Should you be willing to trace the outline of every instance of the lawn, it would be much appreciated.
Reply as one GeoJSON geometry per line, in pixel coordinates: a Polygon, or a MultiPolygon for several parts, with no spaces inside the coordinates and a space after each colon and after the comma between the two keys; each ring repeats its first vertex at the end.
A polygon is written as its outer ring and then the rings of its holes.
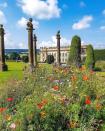
{"type": "Polygon", "coordinates": [[[5,82],[12,78],[18,79],[22,79],[23,75],[23,71],[22,71],[25,65],[23,62],[7,62],[8,67],[8,71],[4,72],[0,72],[0,84],[5,82]]]}

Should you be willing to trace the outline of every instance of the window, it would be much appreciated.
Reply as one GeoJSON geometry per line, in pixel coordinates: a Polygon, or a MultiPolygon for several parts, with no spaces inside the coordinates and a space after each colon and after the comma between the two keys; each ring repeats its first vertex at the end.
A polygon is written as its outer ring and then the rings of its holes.
{"type": "Polygon", "coordinates": [[[67,53],[65,53],[66,58],[67,57],[67,53]]]}
{"type": "Polygon", "coordinates": [[[63,57],[62,62],[64,62],[64,58],[63,57]]]}

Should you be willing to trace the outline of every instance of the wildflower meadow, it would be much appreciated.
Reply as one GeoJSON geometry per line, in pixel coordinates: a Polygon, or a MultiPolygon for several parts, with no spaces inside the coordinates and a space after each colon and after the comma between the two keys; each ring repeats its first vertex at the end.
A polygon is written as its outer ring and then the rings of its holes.
{"type": "Polygon", "coordinates": [[[24,79],[20,81],[15,80],[13,81],[9,81],[7,85],[3,88],[1,88],[2,94],[0,94],[0,131],[10,131],[14,130],[19,131],[86,131],[104,131],[105,129],[105,82],[102,78],[100,83],[100,77],[97,76],[97,73],[92,70],[87,70],[85,66],[80,67],[82,68],[68,67],[57,67],[50,65],[47,66],[43,64],[39,65],[33,74],[31,74],[26,71],[24,73],[24,79]]]}

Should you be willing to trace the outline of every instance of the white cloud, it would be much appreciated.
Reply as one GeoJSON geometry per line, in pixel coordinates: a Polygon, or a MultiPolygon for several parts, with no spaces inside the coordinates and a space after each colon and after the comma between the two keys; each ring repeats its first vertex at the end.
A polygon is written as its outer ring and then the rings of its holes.
{"type": "Polygon", "coordinates": [[[83,18],[76,23],[75,22],[72,26],[72,29],[77,30],[86,29],[84,28],[89,28],[90,27],[90,23],[93,19],[93,17],[91,16],[84,16],[83,18]]]}
{"type": "Polygon", "coordinates": [[[21,49],[27,49],[27,45],[23,42],[21,42],[18,44],[18,48],[21,49]]]}
{"type": "Polygon", "coordinates": [[[13,40],[12,39],[11,40],[12,36],[10,32],[6,32],[4,39],[5,41],[5,48],[14,48],[13,40]]]}
{"type": "MultiPolygon", "coordinates": [[[[41,43],[37,46],[40,48],[41,47],[53,47],[57,46],[57,41],[56,36],[52,36],[51,39],[51,41],[45,41],[39,42],[41,43]]],[[[69,46],[70,44],[70,40],[68,40],[65,38],[61,37],[61,46],[69,46]]]]}
{"type": "Polygon", "coordinates": [[[86,5],[82,0],[80,3],[80,7],[85,7],[86,5]]]}
{"type": "Polygon", "coordinates": [[[6,8],[8,6],[7,2],[3,2],[5,3],[1,3],[0,6],[2,8],[6,8]]]}
{"type": "Polygon", "coordinates": [[[19,5],[22,9],[23,12],[28,15],[34,17],[38,19],[48,19],[61,17],[60,16],[61,9],[58,7],[58,0],[17,0],[19,5]]]}
{"type": "Polygon", "coordinates": [[[26,42],[22,42],[18,43],[17,42],[13,40],[12,34],[8,31],[7,31],[4,38],[5,42],[5,48],[8,49],[25,49],[29,46],[26,44],[24,43],[26,42]]]}
{"type": "Polygon", "coordinates": [[[105,26],[101,26],[100,29],[101,30],[105,30],[105,26]]]}
{"type": "Polygon", "coordinates": [[[0,10],[0,24],[5,24],[6,22],[6,18],[3,12],[0,10]]]}
{"type": "MultiPolygon", "coordinates": [[[[20,27],[21,27],[25,28],[27,24],[27,20],[28,21],[26,18],[22,17],[19,21],[18,19],[17,25],[20,27]]],[[[33,24],[34,28],[38,28],[39,24],[39,22],[34,20],[33,19],[33,24]]]]}
{"type": "Polygon", "coordinates": [[[104,11],[103,9],[102,14],[105,15],[105,10],[104,11]]]}
{"type": "Polygon", "coordinates": [[[100,43],[95,43],[94,46],[95,49],[105,49],[105,43],[103,42],[98,42],[100,43]]]}

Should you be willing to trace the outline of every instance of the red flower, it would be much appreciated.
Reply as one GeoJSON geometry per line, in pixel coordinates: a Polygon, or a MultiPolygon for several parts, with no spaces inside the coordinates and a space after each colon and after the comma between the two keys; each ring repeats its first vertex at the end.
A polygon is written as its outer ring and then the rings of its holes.
{"type": "Polygon", "coordinates": [[[37,104],[37,107],[40,109],[42,109],[44,105],[42,104],[44,103],[41,103],[37,104]]]}
{"type": "Polygon", "coordinates": [[[1,113],[5,111],[7,109],[5,108],[0,108],[0,111],[1,113]]]}
{"type": "Polygon", "coordinates": [[[94,71],[92,70],[90,70],[90,74],[94,74],[94,71]]]}
{"type": "Polygon", "coordinates": [[[83,80],[85,81],[89,80],[88,76],[87,75],[83,75],[83,80]]]}
{"type": "Polygon", "coordinates": [[[86,67],[84,66],[83,65],[80,69],[80,71],[82,71],[86,70],[86,67]]]}
{"type": "Polygon", "coordinates": [[[91,104],[91,100],[90,99],[86,99],[85,104],[90,105],[91,104]]]}
{"type": "Polygon", "coordinates": [[[56,92],[57,90],[58,92],[59,88],[58,86],[54,86],[53,88],[56,92]]]}
{"type": "Polygon", "coordinates": [[[41,101],[41,103],[37,104],[37,106],[40,110],[41,109],[48,103],[48,101],[44,99],[44,100],[41,101]]]}
{"type": "Polygon", "coordinates": [[[8,98],[6,99],[8,102],[12,102],[13,100],[13,98],[8,98]]]}
{"type": "Polygon", "coordinates": [[[77,79],[77,78],[74,74],[71,78],[72,81],[76,81],[77,79]]]}
{"type": "Polygon", "coordinates": [[[49,102],[48,101],[44,99],[45,100],[42,100],[41,104],[42,102],[44,106],[45,105],[49,102]]]}

